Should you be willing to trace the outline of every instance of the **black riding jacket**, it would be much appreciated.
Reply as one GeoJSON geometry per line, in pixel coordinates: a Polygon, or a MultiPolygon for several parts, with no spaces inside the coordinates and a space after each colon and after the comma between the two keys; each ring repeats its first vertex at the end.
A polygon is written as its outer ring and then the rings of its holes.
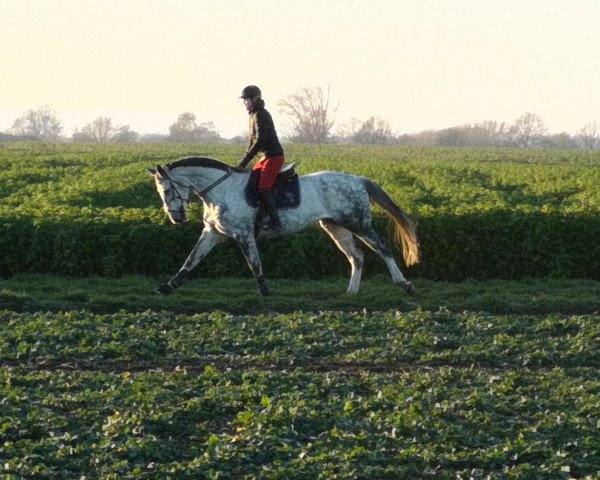
{"type": "Polygon", "coordinates": [[[262,153],[266,157],[270,157],[283,155],[284,151],[279,141],[271,115],[265,108],[264,100],[259,99],[249,111],[249,128],[250,142],[246,153],[241,162],[241,166],[245,167],[258,153],[262,153]]]}

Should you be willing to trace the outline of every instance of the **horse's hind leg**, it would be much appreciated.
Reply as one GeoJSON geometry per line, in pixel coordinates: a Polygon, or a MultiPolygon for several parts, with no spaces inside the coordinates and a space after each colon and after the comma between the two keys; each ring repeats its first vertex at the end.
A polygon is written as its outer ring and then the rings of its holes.
{"type": "Polygon", "coordinates": [[[346,256],[351,266],[351,276],[347,292],[349,294],[354,294],[358,292],[361,279],[364,256],[364,254],[356,244],[353,235],[350,231],[338,224],[330,220],[320,220],[320,225],[328,234],[339,248],[346,256]]]}
{"type": "Polygon", "coordinates": [[[409,294],[413,294],[415,290],[413,285],[404,276],[400,270],[393,257],[391,250],[386,242],[382,241],[380,237],[370,225],[359,232],[354,232],[360,239],[383,259],[387,266],[394,282],[399,285],[409,294]]]}
{"type": "Polygon", "coordinates": [[[251,234],[243,238],[236,238],[237,242],[240,247],[257,282],[258,286],[258,291],[261,296],[266,296],[270,294],[263,275],[262,266],[255,239],[251,234]]]}

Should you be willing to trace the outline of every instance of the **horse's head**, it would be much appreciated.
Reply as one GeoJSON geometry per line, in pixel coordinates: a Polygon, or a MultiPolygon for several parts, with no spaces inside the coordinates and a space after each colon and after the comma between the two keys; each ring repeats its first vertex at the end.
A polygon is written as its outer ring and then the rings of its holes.
{"type": "Polygon", "coordinates": [[[176,181],[158,164],[156,169],[148,169],[148,171],[154,178],[157,190],[163,203],[163,208],[168,215],[170,220],[175,224],[183,223],[188,221],[188,205],[191,188],[190,186],[176,181]]]}

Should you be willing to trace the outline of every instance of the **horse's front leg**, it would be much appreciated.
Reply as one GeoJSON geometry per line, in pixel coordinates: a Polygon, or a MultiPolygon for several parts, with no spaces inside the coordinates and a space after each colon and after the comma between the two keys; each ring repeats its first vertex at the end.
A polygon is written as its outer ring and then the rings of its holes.
{"type": "Polygon", "coordinates": [[[170,294],[181,285],[183,281],[191,270],[196,267],[201,260],[210,252],[215,245],[224,240],[224,237],[210,227],[205,225],[201,235],[198,241],[181,268],[175,276],[168,282],[156,288],[155,292],[165,296],[170,294]]]}
{"type": "Polygon", "coordinates": [[[270,294],[263,275],[262,266],[255,239],[251,234],[242,238],[236,238],[236,240],[241,249],[256,280],[258,285],[258,291],[261,296],[266,296],[270,294]]]}

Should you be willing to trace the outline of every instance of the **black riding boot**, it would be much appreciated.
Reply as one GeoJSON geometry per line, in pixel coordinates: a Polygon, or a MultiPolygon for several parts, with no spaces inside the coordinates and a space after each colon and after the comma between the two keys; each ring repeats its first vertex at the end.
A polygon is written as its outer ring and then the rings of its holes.
{"type": "Polygon", "coordinates": [[[282,229],[277,209],[275,205],[275,200],[272,191],[268,190],[260,190],[260,196],[262,203],[270,218],[268,222],[262,225],[262,228],[267,229],[271,229],[277,231],[282,229]]]}

